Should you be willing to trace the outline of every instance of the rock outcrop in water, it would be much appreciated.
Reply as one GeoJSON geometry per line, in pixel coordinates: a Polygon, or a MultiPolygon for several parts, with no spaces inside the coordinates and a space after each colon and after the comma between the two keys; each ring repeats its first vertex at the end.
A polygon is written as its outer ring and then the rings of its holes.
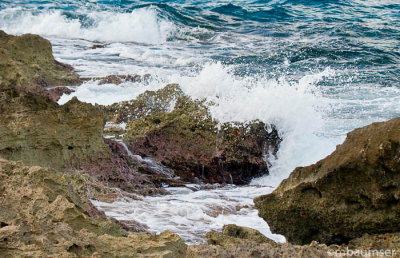
{"type": "Polygon", "coordinates": [[[344,243],[365,233],[374,234],[396,232],[400,232],[400,118],[396,118],[386,122],[376,123],[350,132],[343,144],[338,146],[332,154],[315,164],[307,167],[299,167],[292,172],[288,179],[284,180],[273,193],[255,198],[255,203],[260,215],[269,225],[272,231],[284,235],[291,242],[301,244],[309,243],[313,240],[325,243],[344,243]]]}
{"type": "Polygon", "coordinates": [[[148,91],[141,95],[135,100],[114,105],[108,108],[111,120],[115,122],[129,122],[123,139],[133,153],[143,156],[151,157],[168,167],[173,169],[182,180],[192,182],[198,180],[209,183],[225,183],[246,184],[254,177],[268,173],[267,155],[276,153],[281,140],[275,127],[268,128],[263,122],[255,121],[247,124],[235,123],[225,123],[220,125],[212,119],[206,106],[201,101],[194,101],[185,95],[177,85],[168,85],[167,87],[155,92],[148,91]]]}
{"type": "Polygon", "coordinates": [[[159,90],[155,91],[147,91],[139,95],[136,99],[129,101],[125,101],[114,104],[106,107],[108,113],[110,117],[108,118],[111,122],[116,123],[127,123],[133,120],[145,117],[164,112],[170,112],[174,109],[175,103],[180,97],[185,96],[178,84],[170,84],[159,90]]]}
{"type": "Polygon", "coordinates": [[[63,93],[69,90],[65,88],[61,89],[48,91],[43,87],[48,86],[57,86],[76,85],[80,83],[80,77],[73,71],[72,67],[58,62],[53,58],[51,42],[37,35],[27,34],[20,36],[15,36],[9,35],[0,30],[0,85],[11,86],[15,87],[38,94],[48,96],[55,100],[63,93]]]}
{"type": "Polygon", "coordinates": [[[156,189],[157,187],[149,178],[138,171],[140,166],[130,158],[122,146],[115,142],[103,139],[104,116],[102,108],[78,101],[76,97],[61,107],[46,97],[4,86],[0,91],[0,157],[12,160],[21,160],[28,165],[35,165],[46,166],[65,171],[82,170],[106,184],[113,187],[117,187],[125,191],[140,193],[145,195],[166,192],[161,189],[156,189]]]}
{"type": "Polygon", "coordinates": [[[0,255],[6,257],[134,257],[185,257],[187,245],[176,235],[167,231],[158,236],[142,233],[135,233],[129,234],[113,221],[106,220],[100,216],[94,217],[96,208],[86,199],[85,177],[80,174],[70,175],[59,173],[52,169],[37,167],[25,167],[20,164],[0,159],[0,255]]]}
{"type": "Polygon", "coordinates": [[[117,187],[125,191],[140,193],[144,195],[160,193],[165,194],[166,190],[158,189],[162,182],[169,180],[156,175],[145,175],[138,171],[144,166],[134,161],[120,144],[112,141],[103,139],[103,131],[105,119],[103,108],[80,102],[75,98],[61,107],[46,97],[50,96],[53,100],[66,91],[66,88],[53,88],[47,91],[42,87],[47,85],[68,84],[74,83],[80,78],[66,66],[60,64],[55,61],[51,52],[51,45],[48,41],[36,35],[11,36],[0,31],[0,69],[0,157],[12,160],[21,160],[28,165],[48,166],[59,170],[66,171],[82,170],[111,187],[117,187]],[[151,177],[157,177],[152,181],[151,177]]]}

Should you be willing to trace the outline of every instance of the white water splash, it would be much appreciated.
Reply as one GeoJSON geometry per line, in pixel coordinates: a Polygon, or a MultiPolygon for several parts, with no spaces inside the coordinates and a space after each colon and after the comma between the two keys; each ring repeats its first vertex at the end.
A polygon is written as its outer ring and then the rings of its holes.
{"type": "Polygon", "coordinates": [[[220,230],[225,224],[234,224],[258,229],[261,233],[278,242],[285,242],[285,237],[271,233],[267,224],[263,219],[257,216],[257,211],[253,207],[253,197],[270,192],[273,189],[269,187],[228,187],[212,190],[204,190],[194,191],[188,188],[165,188],[171,192],[171,195],[151,197],[144,197],[142,201],[130,200],[123,200],[112,203],[103,203],[96,201],[92,201],[94,205],[105,212],[107,216],[113,217],[119,220],[133,220],[149,226],[149,231],[155,233],[159,233],[166,230],[170,230],[180,235],[189,244],[205,243],[205,234],[211,230],[220,230]]]}
{"type": "Polygon", "coordinates": [[[134,42],[156,44],[166,42],[176,31],[175,25],[171,22],[165,19],[161,19],[158,14],[156,9],[152,7],[147,7],[136,9],[129,13],[118,13],[106,11],[101,11],[84,13],[87,20],[86,24],[77,17],[67,17],[64,12],[57,10],[50,10],[39,12],[33,11],[28,11],[21,8],[9,8],[1,11],[0,22],[0,28],[4,29],[7,33],[17,34],[28,33],[33,33],[45,36],[55,36],[68,38],[85,39],[94,41],[113,42],[134,42]]]}

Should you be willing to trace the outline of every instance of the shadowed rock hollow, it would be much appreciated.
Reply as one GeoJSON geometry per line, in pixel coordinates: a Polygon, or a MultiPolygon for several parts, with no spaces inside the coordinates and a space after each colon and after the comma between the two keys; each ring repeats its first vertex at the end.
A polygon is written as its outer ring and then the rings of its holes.
{"type": "Polygon", "coordinates": [[[313,240],[325,243],[345,243],[354,238],[359,237],[366,233],[373,234],[395,232],[400,231],[400,118],[395,118],[386,122],[376,123],[350,132],[343,144],[339,145],[331,155],[313,165],[306,167],[299,167],[292,172],[288,179],[284,180],[276,190],[271,194],[255,198],[255,203],[260,215],[269,225],[272,231],[286,236],[288,241],[299,244],[309,243],[313,240]]]}

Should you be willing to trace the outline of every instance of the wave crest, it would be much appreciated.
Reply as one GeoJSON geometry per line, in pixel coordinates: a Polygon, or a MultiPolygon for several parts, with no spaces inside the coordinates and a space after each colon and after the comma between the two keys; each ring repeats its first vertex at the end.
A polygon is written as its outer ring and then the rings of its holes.
{"type": "Polygon", "coordinates": [[[156,8],[148,7],[136,9],[129,13],[116,13],[108,11],[104,11],[92,12],[84,15],[85,19],[75,16],[68,16],[65,12],[58,10],[45,10],[37,12],[20,8],[11,8],[3,10],[0,19],[0,28],[4,29],[6,32],[14,34],[31,33],[39,34],[45,36],[54,36],[70,38],[79,38],[93,41],[112,42],[132,42],[152,44],[159,44],[165,42],[176,33],[176,27],[174,23],[164,18],[161,18],[156,8]]]}

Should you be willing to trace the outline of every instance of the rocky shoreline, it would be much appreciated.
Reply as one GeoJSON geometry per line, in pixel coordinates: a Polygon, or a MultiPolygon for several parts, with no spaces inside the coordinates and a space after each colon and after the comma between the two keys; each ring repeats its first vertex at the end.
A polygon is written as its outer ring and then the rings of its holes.
{"type": "MultiPolygon", "coordinates": [[[[220,124],[212,118],[206,105],[185,95],[178,85],[171,84],[157,91],[147,91],[133,100],[106,106],[86,104],[74,98],[62,106],[54,102],[63,94],[72,92],[66,86],[79,85],[82,81],[70,66],[59,63],[54,59],[50,42],[36,35],[11,36],[0,30],[0,256],[15,257],[249,257],[330,257],[347,250],[392,250],[391,255],[400,255],[399,203],[400,141],[400,122],[398,118],[354,130],[333,154],[313,165],[296,169],[272,194],[255,198],[255,203],[261,217],[270,225],[272,232],[284,235],[289,243],[278,244],[253,229],[227,225],[219,232],[212,231],[207,234],[208,244],[187,246],[179,236],[167,231],[159,235],[146,234],[145,227],[133,221],[110,220],[91,203],[89,199],[110,202],[122,197],[137,198],[148,195],[169,194],[162,186],[182,186],[188,183],[229,184],[248,184],[251,179],[268,173],[269,160],[278,150],[282,139],[274,125],[267,125],[260,121],[220,124]]],[[[97,78],[101,83],[120,83],[125,80],[149,80],[149,76],[120,75],[97,78]]]]}

